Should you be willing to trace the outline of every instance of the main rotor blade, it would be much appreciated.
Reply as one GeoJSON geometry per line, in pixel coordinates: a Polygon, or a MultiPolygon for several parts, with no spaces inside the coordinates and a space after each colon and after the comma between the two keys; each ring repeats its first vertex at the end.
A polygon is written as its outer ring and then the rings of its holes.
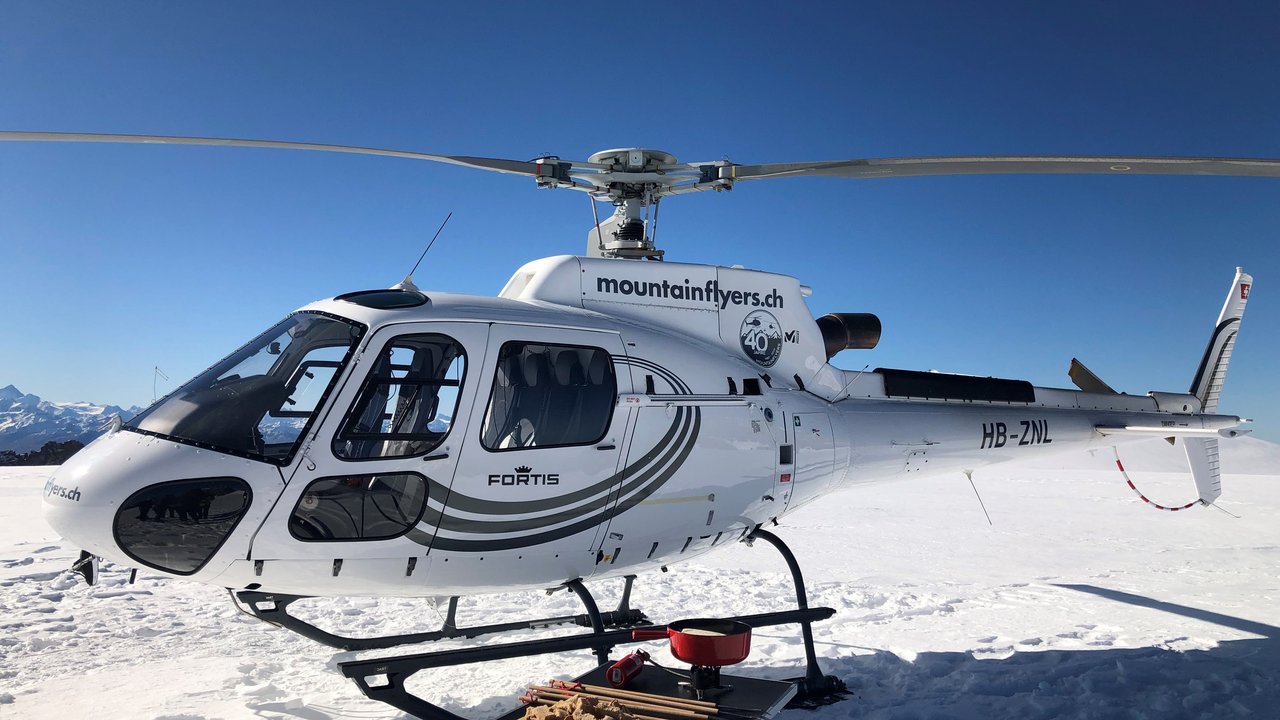
{"type": "Polygon", "coordinates": [[[866,178],[993,174],[1139,174],[1280,177],[1280,159],[1094,156],[945,156],[937,157],[863,159],[840,161],[765,164],[733,166],[731,177],[739,181],[784,177],[812,176],[866,178]]]}
{"type": "Polygon", "coordinates": [[[192,137],[74,133],[0,131],[0,141],[89,142],[220,146],[305,150],[384,156],[433,161],[511,174],[537,176],[537,163],[480,157],[439,155],[393,150],[337,145],[254,140],[192,137]]]}

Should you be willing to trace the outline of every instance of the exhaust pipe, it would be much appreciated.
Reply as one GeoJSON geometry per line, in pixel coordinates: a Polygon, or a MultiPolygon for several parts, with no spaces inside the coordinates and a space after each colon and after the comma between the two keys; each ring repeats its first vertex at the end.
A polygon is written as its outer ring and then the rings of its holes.
{"type": "Polygon", "coordinates": [[[881,335],[881,323],[876,315],[868,313],[831,313],[816,319],[823,338],[827,360],[829,360],[839,352],[846,349],[872,349],[877,345],[881,335]]]}

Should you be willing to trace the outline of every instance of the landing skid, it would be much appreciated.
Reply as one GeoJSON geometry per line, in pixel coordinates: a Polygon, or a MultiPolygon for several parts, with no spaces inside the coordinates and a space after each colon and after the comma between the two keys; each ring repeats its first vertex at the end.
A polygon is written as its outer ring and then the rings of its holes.
{"type": "MultiPolygon", "coordinates": [[[[605,656],[600,668],[608,667],[608,653],[616,645],[645,642],[632,639],[632,629],[626,629],[563,637],[419,654],[339,663],[338,668],[343,675],[353,680],[364,694],[371,699],[383,702],[422,720],[465,720],[459,716],[406,691],[404,682],[415,673],[427,669],[588,649],[605,656]]],[[[805,624],[834,616],[832,608],[814,608],[736,617],[732,619],[756,628],[797,622],[805,624]]]]}
{"type": "MultiPolygon", "coordinates": [[[[329,646],[348,651],[382,649],[410,643],[430,642],[448,638],[472,638],[484,634],[569,624],[591,627],[593,632],[569,636],[338,663],[342,675],[353,680],[366,696],[423,720],[465,720],[405,690],[405,681],[420,670],[589,649],[595,654],[601,672],[610,664],[609,653],[618,645],[645,641],[632,639],[632,629],[654,628],[642,611],[629,608],[630,594],[635,576],[627,576],[622,598],[616,610],[602,613],[579,578],[564,584],[581,599],[587,614],[464,628],[456,627],[457,597],[452,598],[444,626],[440,631],[374,638],[347,638],[329,633],[288,614],[287,607],[302,596],[242,591],[233,594],[256,617],[329,646]],[[606,630],[613,626],[627,629],[606,630]]],[[[730,618],[755,628],[794,623],[801,624],[806,656],[806,675],[791,681],[796,690],[789,706],[814,706],[842,696],[846,683],[834,676],[823,674],[817,662],[811,624],[834,616],[834,608],[809,608],[799,565],[788,547],[776,536],[758,527],[744,541],[764,540],[780,551],[790,570],[796,589],[798,609],[730,618]]],[[[771,708],[756,717],[770,717],[777,708],[771,708]]]]}
{"type": "Polygon", "coordinates": [[[443,626],[439,631],[370,638],[352,638],[332,634],[288,613],[289,605],[308,596],[250,591],[239,591],[234,594],[240,606],[262,621],[297,633],[302,636],[333,648],[346,651],[359,651],[392,648],[400,645],[433,642],[445,639],[462,638],[470,639],[487,634],[574,624],[601,632],[605,628],[647,624],[647,616],[641,611],[630,607],[630,595],[636,575],[627,575],[622,596],[616,610],[599,612],[593,600],[579,579],[564,585],[580,597],[589,612],[582,614],[459,628],[456,621],[458,597],[451,597],[443,626]]]}

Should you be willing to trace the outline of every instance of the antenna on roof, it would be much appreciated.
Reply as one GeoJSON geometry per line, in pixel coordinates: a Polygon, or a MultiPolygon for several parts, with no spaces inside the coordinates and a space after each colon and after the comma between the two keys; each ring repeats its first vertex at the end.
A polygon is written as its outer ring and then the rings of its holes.
{"type": "Polygon", "coordinates": [[[425,249],[420,257],[404,280],[391,288],[417,291],[420,289],[412,282],[412,276],[440,234],[444,227],[452,216],[452,212],[450,212],[425,249]]]}
{"type": "Polygon", "coordinates": [[[157,391],[156,384],[158,378],[164,378],[167,382],[170,378],[161,370],[156,366],[154,366],[153,381],[153,405],[157,400],[157,391]]]}

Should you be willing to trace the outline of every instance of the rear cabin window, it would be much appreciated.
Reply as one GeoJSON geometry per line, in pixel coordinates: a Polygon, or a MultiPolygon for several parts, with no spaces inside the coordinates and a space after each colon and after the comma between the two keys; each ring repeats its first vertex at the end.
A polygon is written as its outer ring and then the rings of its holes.
{"type": "Polygon", "coordinates": [[[363,475],[323,478],[312,482],[304,491],[290,518],[289,525],[291,533],[297,540],[312,541],[378,540],[397,537],[406,533],[419,521],[426,505],[427,487],[423,477],[415,473],[363,475]]]}
{"type": "Polygon", "coordinates": [[[438,446],[447,435],[453,423],[459,396],[466,371],[466,359],[463,347],[454,339],[441,334],[404,335],[392,340],[378,357],[355,402],[333,442],[333,450],[338,459],[355,460],[407,457],[426,454],[438,446]]]}
{"type": "Polygon", "coordinates": [[[600,441],[607,431],[616,399],[616,381],[613,364],[607,351],[600,348],[520,342],[507,342],[500,349],[493,387],[481,434],[482,446],[491,451],[588,444],[600,441]]]}

